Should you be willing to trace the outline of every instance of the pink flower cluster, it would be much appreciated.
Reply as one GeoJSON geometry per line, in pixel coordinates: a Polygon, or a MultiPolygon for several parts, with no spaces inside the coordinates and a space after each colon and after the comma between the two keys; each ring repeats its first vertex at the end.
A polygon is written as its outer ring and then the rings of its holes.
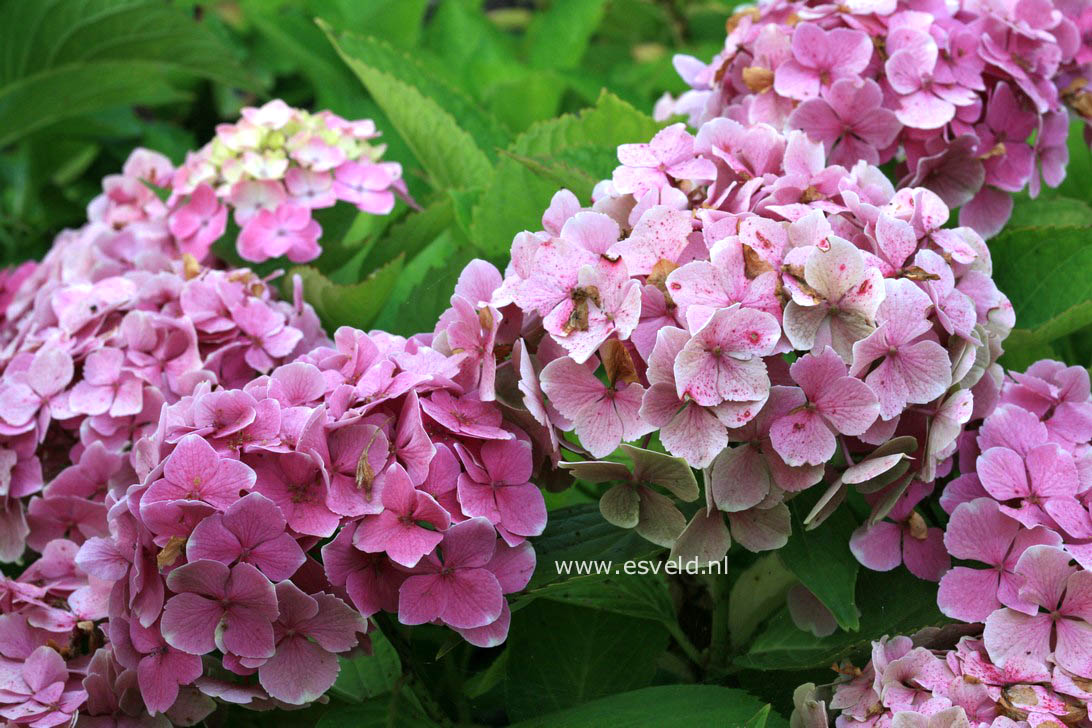
{"type": "Polygon", "coordinates": [[[1089,569],[1092,476],[1092,401],[1088,371],[1052,361],[1039,361],[1023,373],[1007,373],[997,407],[976,430],[961,435],[959,458],[962,474],[947,484],[939,503],[951,516],[941,543],[948,555],[968,564],[948,569],[941,579],[937,603],[944,614],[960,621],[983,624],[981,634],[961,638],[954,651],[930,651],[904,637],[874,643],[871,663],[863,670],[845,668],[846,678],[836,684],[828,703],[809,685],[797,695],[798,716],[808,728],[827,726],[826,706],[840,713],[835,723],[840,728],[894,726],[898,728],[1019,728],[1039,726],[1090,726],[1088,706],[1092,696],[1092,573],[1089,569]]]}
{"type": "MultiPolygon", "coordinates": [[[[177,172],[159,155],[139,149],[90,206],[87,226],[61,234],[44,261],[4,272],[0,283],[0,560],[15,561],[28,547],[42,554],[17,578],[0,580],[0,716],[10,725],[144,725],[196,725],[222,700],[258,709],[305,704],[323,697],[339,673],[339,657],[367,647],[368,617],[382,609],[397,613],[403,624],[446,624],[476,645],[491,646],[505,640],[510,615],[504,595],[525,587],[536,561],[527,537],[541,534],[547,517],[542,494],[529,482],[536,461],[528,436],[493,403],[492,370],[472,341],[490,339],[502,317],[479,303],[482,284],[500,285],[500,272],[484,263],[468,268],[436,333],[409,339],[343,328],[328,340],[296,282],[294,303],[278,301],[267,281],[245,269],[219,270],[206,245],[223,233],[222,210],[197,226],[208,240],[193,248],[178,226],[210,184],[182,193],[190,174],[220,159],[217,174],[236,174],[219,140],[177,172]],[[173,186],[175,195],[164,203],[153,188],[173,186]]],[[[257,141],[237,156],[248,166],[259,151],[268,171],[285,148],[300,156],[287,178],[341,155],[347,182],[365,149],[366,124],[339,125],[332,115],[307,116],[275,103],[247,113],[234,132],[257,141]]],[[[359,204],[379,206],[373,195],[359,204]]]]}
{"type": "Polygon", "coordinates": [[[240,230],[236,251],[245,261],[260,262],[283,256],[298,264],[319,257],[321,228],[311,215],[314,210],[333,206],[340,200],[353,204],[366,213],[385,215],[393,209],[396,194],[407,197],[400,163],[379,161],[385,148],[368,143],[379,135],[372,120],[348,121],[328,111],[311,114],[276,99],[259,108],[245,108],[238,123],[219,125],[214,140],[201,149],[189,154],[184,164],[169,178],[168,228],[181,250],[203,261],[212,245],[226,230],[229,207],[240,230]]]}
{"type": "Polygon", "coordinates": [[[179,256],[161,218],[137,210],[160,205],[152,193],[140,204],[136,195],[123,204],[119,190],[148,190],[142,185],[170,166],[163,157],[139,150],[130,158],[123,175],[106,179],[104,195],[91,204],[92,221],[80,229],[62,232],[44,261],[34,266],[25,265],[7,278],[13,285],[7,290],[0,367],[0,562],[18,559],[26,546],[39,551],[54,538],[82,539],[107,534],[105,492],[130,484],[134,472],[127,453],[132,443],[156,427],[160,408],[192,393],[202,381],[237,387],[324,338],[313,310],[298,295],[295,304],[277,300],[267,282],[244,269],[228,271],[202,267],[193,257],[179,256]]]}
{"type": "Polygon", "coordinates": [[[692,89],[676,101],[667,96],[656,108],[660,117],[684,113],[695,126],[717,117],[728,117],[746,125],[770,124],[779,129],[798,129],[824,145],[833,162],[849,166],[861,159],[873,165],[895,160],[900,186],[925,187],[938,194],[949,208],[961,207],[960,222],[989,237],[997,233],[1012,213],[1011,193],[1026,189],[1037,197],[1042,182],[1056,187],[1066,175],[1068,120],[1064,100],[1087,117],[1092,117],[1092,98],[1085,89],[1091,72],[1088,37],[1092,23],[1082,0],[917,2],[912,0],[865,0],[840,4],[821,0],[761,0],[756,8],[740,11],[730,22],[724,49],[708,64],[690,56],[676,55],[675,67],[692,89]]]}
{"type": "Polygon", "coordinates": [[[1086,728],[1091,725],[1087,708],[1091,695],[1089,683],[1060,666],[1049,667],[1032,661],[1011,661],[1002,665],[993,659],[980,637],[962,637],[954,649],[934,650],[918,645],[910,638],[902,636],[873,642],[871,662],[863,669],[843,666],[844,679],[834,684],[829,700],[823,700],[812,685],[802,686],[795,696],[797,709],[794,718],[803,728],[827,728],[827,707],[839,712],[834,724],[839,728],[1031,728],[1038,726],[1068,726],[1086,728]]]}
{"type": "Polygon", "coordinates": [[[198,384],[189,395],[163,407],[152,431],[133,445],[135,484],[108,494],[110,535],[88,539],[79,550],[78,567],[111,586],[107,628],[114,659],[125,669],[140,671],[142,654],[173,661],[168,684],[137,684],[150,713],[171,711],[180,686],[194,685],[201,694],[230,702],[299,705],[320,699],[338,676],[338,655],[361,646],[369,617],[381,610],[396,612],[402,624],[442,623],[478,646],[494,646],[506,638],[510,615],[504,595],[524,588],[535,566],[535,556],[527,537],[541,534],[547,515],[541,492],[531,484],[532,448],[525,433],[503,421],[500,408],[455,385],[458,365],[425,343],[343,327],[327,342],[238,387],[198,384]],[[214,653],[224,677],[211,676],[200,658],[214,653]]]}
{"type": "Polygon", "coordinates": [[[851,169],[828,163],[823,145],[797,130],[784,135],[765,123],[746,127],[731,119],[716,117],[691,136],[680,123],[660,131],[649,144],[622,145],[613,179],[599,184],[588,209],[566,190],[558,193],[543,217],[543,230],[517,235],[504,281],[492,294],[492,308],[509,320],[512,308],[523,313],[523,342],[517,345],[520,394],[528,413],[548,430],[574,431],[576,441],[551,435],[555,460],[558,446],[600,459],[624,442],[656,436],[669,453],[704,471],[706,504],[687,525],[672,501],[648,488],[635,492],[640,532],[657,524],[661,542],[682,552],[718,558],[734,538],[751,550],[779,548],[790,534],[786,498],[825,479],[831,486],[813,518],[817,523],[843,500],[850,485],[870,495],[876,522],[888,513],[900,523],[911,517],[913,494],[926,494],[938,473],[947,473],[963,424],[988,412],[998,397],[1000,343],[1014,323],[1010,304],[992,282],[989,250],[972,228],[945,228],[950,210],[936,194],[920,187],[895,191],[879,170],[860,161],[851,169]]]}
{"type": "Polygon", "coordinates": [[[946,487],[940,503],[951,516],[943,541],[951,556],[969,563],[949,570],[939,584],[938,603],[945,615],[967,622],[985,622],[985,645],[995,663],[1005,667],[1009,660],[1043,662],[1047,659],[1084,679],[1092,679],[1092,658],[1087,647],[1092,628],[1092,463],[1092,402],[1087,369],[1041,360],[1024,373],[1009,373],[1003,388],[999,407],[983,423],[976,434],[966,433],[959,455],[963,473],[946,487]]]}

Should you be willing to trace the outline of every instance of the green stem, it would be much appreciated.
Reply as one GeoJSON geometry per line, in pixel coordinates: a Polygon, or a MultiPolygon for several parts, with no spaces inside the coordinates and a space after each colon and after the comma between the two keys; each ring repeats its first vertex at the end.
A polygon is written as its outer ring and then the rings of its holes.
{"type": "Polygon", "coordinates": [[[731,653],[731,634],[729,624],[729,612],[731,581],[724,575],[713,575],[709,586],[713,604],[713,608],[711,620],[711,636],[708,654],[708,667],[722,669],[728,664],[728,659],[731,653]]]}
{"type": "Polygon", "coordinates": [[[703,660],[700,651],[696,648],[676,621],[664,622],[670,634],[681,649],[691,661],[697,666],[701,666],[703,660]]]}
{"type": "Polygon", "coordinates": [[[394,648],[399,656],[403,669],[404,685],[410,689],[430,719],[442,726],[453,726],[454,723],[428,689],[428,682],[420,669],[409,645],[393,620],[388,614],[380,612],[371,617],[394,648]]]}

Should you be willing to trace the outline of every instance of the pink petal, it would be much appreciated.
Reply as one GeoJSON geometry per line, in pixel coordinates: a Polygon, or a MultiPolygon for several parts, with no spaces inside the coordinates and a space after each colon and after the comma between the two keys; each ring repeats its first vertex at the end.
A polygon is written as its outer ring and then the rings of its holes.
{"type": "Polygon", "coordinates": [[[782,502],[771,508],[765,509],[752,509],[742,512],[729,514],[728,518],[731,525],[732,537],[745,548],[753,552],[779,549],[785,545],[791,532],[791,517],[787,507],[782,502]]]}
{"type": "Polygon", "coordinates": [[[1038,664],[1045,663],[1047,656],[1051,653],[1050,642],[1052,631],[1052,619],[1047,615],[1030,616],[1005,608],[993,612],[985,622],[984,643],[991,661],[1003,668],[1009,661],[1018,665],[1028,661],[1038,664]]]}
{"type": "Polygon", "coordinates": [[[941,579],[938,591],[937,602],[940,609],[946,616],[966,622],[983,622],[995,610],[1001,606],[997,596],[1000,575],[996,569],[973,569],[957,566],[946,573],[941,579]]]}
{"type": "Polygon", "coordinates": [[[727,512],[743,511],[758,505],[769,495],[771,488],[770,472],[760,451],[748,443],[738,446],[724,449],[712,463],[708,485],[711,496],[718,509],[727,512]]]}
{"type": "Polygon", "coordinates": [[[161,625],[163,636],[167,643],[175,648],[194,655],[203,655],[215,649],[214,635],[225,610],[217,603],[193,593],[182,593],[170,598],[165,605],[161,625]]]}
{"type": "Polygon", "coordinates": [[[301,636],[285,638],[277,647],[276,654],[259,668],[258,674],[260,683],[270,696],[293,705],[302,705],[316,701],[326,693],[336,680],[339,670],[338,658],[317,644],[310,642],[301,636]]]}
{"type": "Polygon", "coordinates": [[[807,464],[816,465],[824,464],[834,455],[836,448],[836,439],[823,419],[813,410],[802,410],[777,419],[770,428],[771,442],[778,453],[789,466],[799,466],[807,464]]]}
{"type": "Polygon", "coordinates": [[[871,527],[863,526],[855,530],[850,539],[850,549],[861,564],[875,571],[889,571],[902,564],[902,529],[896,524],[886,521],[882,521],[871,527]]]}
{"type": "Polygon", "coordinates": [[[938,528],[928,528],[925,539],[918,539],[908,532],[903,538],[903,560],[910,572],[921,579],[929,581],[938,581],[951,568],[951,560],[944,547],[942,530],[938,528]]]}

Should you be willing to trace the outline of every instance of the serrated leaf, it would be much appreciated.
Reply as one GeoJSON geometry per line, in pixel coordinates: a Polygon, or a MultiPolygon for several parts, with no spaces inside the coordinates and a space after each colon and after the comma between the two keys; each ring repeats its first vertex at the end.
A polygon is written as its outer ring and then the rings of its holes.
{"type": "Polygon", "coordinates": [[[826,666],[844,659],[852,659],[859,667],[867,662],[871,642],[885,635],[911,634],[923,628],[943,625],[949,621],[938,610],[936,604],[936,584],[918,579],[904,569],[888,572],[863,571],[858,581],[857,602],[861,612],[859,633],[839,631],[827,637],[817,639],[812,633],[796,628],[785,608],[781,610],[751,644],[748,652],[734,660],[737,667],[762,670],[799,670],[826,666]]]}
{"type": "Polygon", "coordinates": [[[32,132],[59,121],[117,106],[166,103],[187,97],[172,75],[205,77],[230,85],[251,89],[259,88],[257,80],[242,68],[234,52],[215,35],[176,8],[161,3],[111,0],[3,0],[0,4],[0,142],[0,148],[32,132]]]}
{"type": "MultiPolygon", "coordinates": [[[[510,155],[499,161],[495,173],[475,209],[471,231],[476,245],[494,258],[505,258],[513,237],[524,229],[541,229],[541,216],[558,187],[558,181],[551,176],[541,176],[510,156],[539,160],[561,159],[568,165],[572,161],[562,158],[566,151],[576,148],[596,148],[608,150],[612,157],[620,143],[648,141],[660,126],[649,117],[615,96],[604,91],[594,108],[534,125],[516,139],[507,149],[510,155]]],[[[588,177],[599,179],[609,176],[616,162],[611,162],[600,167],[584,170],[588,177]]],[[[596,159],[606,161],[609,157],[596,155],[596,159]]]]}
{"type": "Polygon", "coordinates": [[[327,34],[342,58],[357,75],[389,118],[429,176],[434,187],[441,189],[456,189],[465,185],[468,180],[488,180],[492,173],[492,164],[472,135],[460,124],[469,124],[471,117],[456,116],[442,106],[435,95],[427,95],[419,85],[409,83],[386,71],[396,50],[385,54],[382,42],[370,38],[334,32],[326,26],[327,34]]]}
{"type": "MultiPolygon", "coordinates": [[[[412,109],[402,108],[407,100],[400,97],[397,92],[384,86],[373,89],[371,83],[361,75],[361,68],[369,70],[369,75],[380,74],[399,84],[410,88],[430,102],[427,106],[434,106],[456,120],[459,130],[471,136],[479,149],[487,158],[496,159],[496,149],[505,147],[510,141],[510,134],[494,117],[467,94],[447,80],[443,69],[423,61],[374,37],[347,32],[337,32],[319,21],[330,41],[343,59],[368,87],[369,91],[392,120],[402,128],[400,121],[412,109]],[[391,106],[400,113],[392,113],[391,106]]],[[[451,186],[462,186],[475,180],[467,169],[467,175],[451,186]]],[[[410,138],[403,132],[403,137],[416,150],[410,138]]]]}
{"type": "Polygon", "coordinates": [[[846,507],[837,509],[822,525],[813,530],[807,530],[802,523],[816,499],[805,495],[788,502],[793,521],[793,531],[787,544],[777,552],[783,563],[831,612],[843,630],[857,630],[860,626],[859,616],[855,601],[856,587],[859,564],[848,547],[849,539],[857,525],[846,507]]]}
{"type": "Polygon", "coordinates": [[[713,685],[662,685],[618,694],[583,704],[574,708],[541,716],[513,724],[511,728],[600,728],[604,726],[624,726],[628,728],[694,728],[704,726],[729,726],[752,725],[773,728],[788,727],[788,722],[773,713],[762,713],[770,707],[753,696],[741,690],[713,685]],[[764,723],[751,723],[757,716],[764,716],[764,723]]]}
{"type": "Polygon", "coordinates": [[[437,238],[453,221],[452,203],[449,199],[441,198],[419,211],[411,211],[400,221],[390,226],[383,237],[370,249],[362,264],[362,270],[371,270],[389,262],[402,253],[411,260],[437,238]]]}
{"type": "Polygon", "coordinates": [[[1045,344],[1092,324],[1092,244],[1092,225],[1059,227],[1007,228],[989,242],[994,263],[994,279],[1000,289],[1009,296],[1016,314],[1016,326],[1026,345],[1045,344]]]}
{"type": "Polygon", "coordinates": [[[334,331],[337,327],[345,325],[367,330],[386,302],[398,279],[403,267],[403,258],[399,256],[386,265],[374,271],[359,283],[344,285],[334,283],[313,267],[305,266],[291,269],[288,281],[295,274],[299,274],[303,281],[304,298],[314,307],[327,331],[334,331]]]}
{"type": "Polygon", "coordinates": [[[432,330],[439,315],[448,307],[460,272],[473,256],[465,247],[459,244],[450,230],[446,230],[407,264],[373,325],[393,333],[406,336],[432,330]]]}
{"type": "Polygon", "coordinates": [[[649,619],[666,624],[676,622],[676,617],[665,580],[659,575],[633,573],[598,577],[575,578],[519,593],[513,603],[513,609],[521,608],[531,601],[540,598],[602,610],[643,619],[649,619]]]}

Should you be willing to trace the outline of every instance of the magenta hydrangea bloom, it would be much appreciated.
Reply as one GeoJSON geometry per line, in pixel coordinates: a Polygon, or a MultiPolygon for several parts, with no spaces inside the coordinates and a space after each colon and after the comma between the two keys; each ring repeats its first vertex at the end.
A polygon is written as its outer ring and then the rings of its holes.
{"type": "Polygon", "coordinates": [[[1020,596],[1022,580],[1015,570],[1020,557],[1030,546],[1043,545],[1059,546],[1062,540],[1056,533],[1040,526],[1028,529],[1018,521],[1002,513],[996,501],[984,497],[960,505],[953,513],[944,536],[945,548],[956,558],[985,563],[989,568],[981,569],[958,566],[947,572],[941,580],[938,596],[938,605],[947,616],[969,622],[982,622],[995,610],[1003,605],[1023,611],[1035,608],[1020,596]]]}
{"type": "Polygon", "coordinates": [[[495,530],[487,519],[478,517],[454,525],[445,532],[441,545],[442,560],[435,556],[428,557],[418,564],[399,589],[399,620],[406,624],[420,624],[436,620],[455,628],[466,629],[483,627],[497,620],[502,614],[504,603],[501,586],[495,575],[487,568],[496,548],[495,530]]]}
{"type": "Polygon", "coordinates": [[[275,652],[270,659],[262,663],[258,671],[260,684],[272,697],[293,705],[302,705],[320,699],[333,684],[339,672],[337,653],[347,652],[358,644],[357,633],[367,632],[367,624],[362,616],[335,596],[325,593],[307,594],[289,580],[275,585],[279,614],[273,626],[275,635],[275,652]]]}
{"type": "Polygon", "coordinates": [[[63,658],[53,648],[43,645],[32,652],[20,663],[3,660],[0,665],[4,669],[5,679],[0,689],[0,716],[16,725],[31,725],[44,728],[70,723],[87,696],[77,677],[71,676],[63,658]]]}
{"type": "MultiPolygon", "coordinates": [[[[950,211],[940,198],[923,188],[895,191],[879,170],[859,161],[849,168],[830,164],[824,144],[796,130],[783,135],[772,126],[718,118],[703,123],[692,143],[675,130],[658,138],[657,145],[675,138],[682,153],[705,157],[717,168],[712,180],[692,168],[688,179],[658,172],[626,155],[651,154],[652,146],[622,151],[617,178],[595,186],[590,207],[561,192],[543,216],[543,230],[522,232],[512,240],[512,262],[499,285],[492,278],[490,308],[477,307],[479,319],[504,318],[493,343],[498,347],[507,324],[515,341],[511,374],[498,362],[494,381],[498,399],[517,366],[519,392],[533,445],[554,463],[567,443],[556,432],[571,431],[591,457],[607,458],[619,443],[653,433],[667,452],[706,472],[709,509],[683,532],[644,528],[655,543],[677,545],[688,554],[720,553],[734,538],[748,548],[775,549],[789,536],[785,496],[817,484],[827,466],[830,489],[811,519],[818,523],[844,501],[849,487],[874,495],[872,520],[880,523],[899,494],[915,477],[927,487],[951,469],[960,433],[990,411],[997,396],[995,353],[1015,321],[1010,304],[990,281],[989,250],[973,229],[944,227],[950,211]],[[644,180],[649,191],[626,192],[627,180],[644,180]]],[[[923,524],[927,539],[910,538],[911,563],[926,578],[937,580],[949,566],[938,526],[923,524]]],[[[893,537],[883,541],[883,569],[901,564],[906,513],[877,527],[893,537]]],[[[876,104],[877,87],[847,79],[836,84],[843,95],[855,88],[876,104]]],[[[832,36],[864,41],[862,69],[873,61],[866,30],[832,36]]],[[[810,59],[831,61],[827,28],[815,25],[823,49],[810,59]]],[[[423,399],[423,408],[437,423],[445,420],[433,403],[423,399]]],[[[825,80],[816,102],[829,102],[825,80]]],[[[772,44],[761,61],[779,57],[772,44]]]]}
{"type": "Polygon", "coordinates": [[[230,568],[220,562],[203,559],[191,562],[172,571],[167,577],[167,586],[176,594],[165,603],[162,624],[163,637],[169,645],[189,654],[202,655],[216,649],[246,658],[270,658],[275,654],[272,623],[276,618],[278,601],[272,583],[249,563],[240,563],[230,568]]]}
{"type": "Polygon", "coordinates": [[[824,144],[833,161],[850,169],[859,161],[877,165],[896,159],[896,175],[903,187],[926,186],[939,195],[950,208],[961,207],[960,221],[988,237],[998,233],[1013,210],[1011,193],[1028,188],[1033,197],[1039,194],[1042,179],[1052,186],[1063,181],[1068,107],[1087,120],[1092,116],[1087,45],[1088,14],[1081,3],[1064,0],[994,3],[976,2],[918,3],[907,0],[856,0],[841,5],[810,0],[759,3],[755,9],[742,9],[730,19],[723,50],[707,63],[688,56],[676,56],[674,65],[691,89],[676,100],[666,96],[657,106],[657,119],[682,113],[698,131],[699,144],[710,124],[730,120],[750,125],[803,130],[810,139],[824,144]]]}
{"type": "Polygon", "coordinates": [[[1089,651],[1089,636],[1092,632],[1092,573],[1072,566],[1070,556],[1060,548],[1046,545],[1036,545],[1027,549],[1016,564],[1015,573],[1024,579],[1018,595],[1032,606],[1030,614],[1007,607],[992,613],[986,621],[984,641],[991,658],[1003,668],[1009,661],[1030,662],[1045,665],[1048,658],[1059,667],[1080,676],[1092,676],[1092,655],[1089,651]]]}
{"type": "Polygon", "coordinates": [[[261,494],[253,491],[237,501],[221,513],[216,513],[198,523],[186,541],[186,555],[188,560],[210,559],[230,565],[238,561],[251,564],[260,570],[270,580],[276,582],[290,578],[305,561],[304,553],[297,542],[286,530],[287,522],[277,505],[261,494]]]}
{"type": "Polygon", "coordinates": [[[310,262],[322,252],[317,240],[322,231],[311,211],[331,206],[340,199],[372,214],[387,215],[393,208],[396,196],[408,199],[399,163],[378,161],[383,149],[369,143],[379,134],[371,121],[349,122],[327,111],[312,114],[275,100],[259,108],[244,108],[239,122],[218,126],[215,140],[189,156],[178,170],[171,172],[168,164],[159,186],[171,185],[167,228],[182,251],[202,260],[207,257],[211,245],[224,233],[228,207],[234,208],[234,220],[243,229],[237,241],[237,251],[243,259],[256,263],[283,256],[296,263],[310,262]]]}

